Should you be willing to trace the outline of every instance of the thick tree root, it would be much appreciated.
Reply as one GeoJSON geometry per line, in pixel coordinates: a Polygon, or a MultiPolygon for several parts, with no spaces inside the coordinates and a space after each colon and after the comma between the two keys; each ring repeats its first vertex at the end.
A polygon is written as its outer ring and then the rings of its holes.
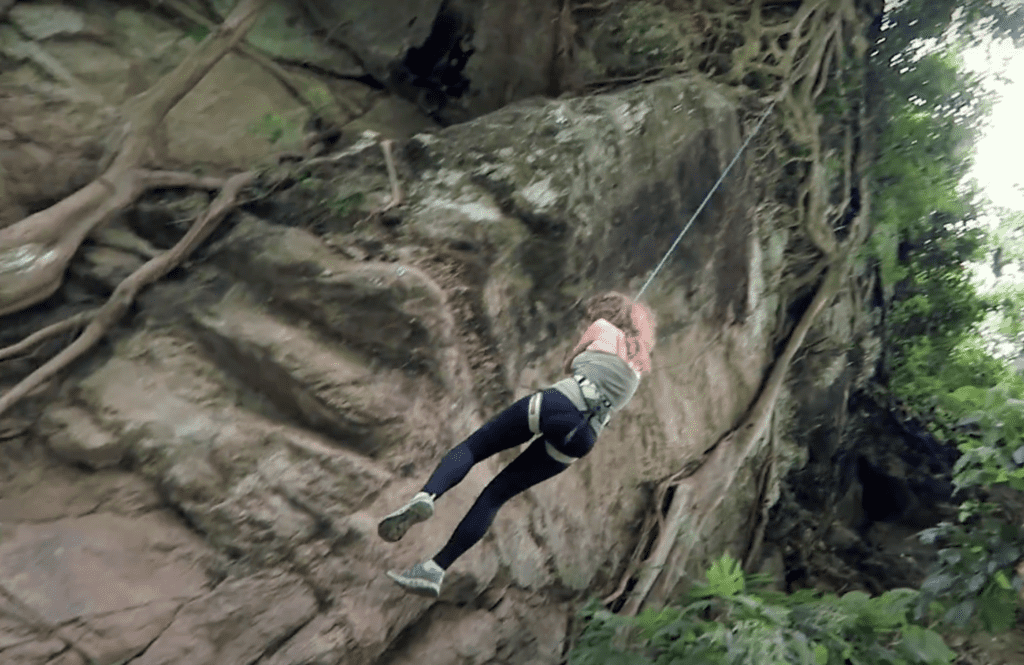
{"type": "Polygon", "coordinates": [[[384,156],[386,167],[391,188],[391,197],[387,203],[375,209],[359,222],[364,224],[380,218],[384,213],[389,211],[402,205],[404,201],[404,194],[398,179],[397,170],[392,151],[394,143],[394,140],[386,139],[379,142],[384,156]]]}
{"type": "MultiPolygon", "coordinates": [[[[109,299],[92,317],[82,334],[70,345],[33,372],[0,398],[0,416],[16,402],[27,395],[83,354],[99,341],[130,307],[140,289],[161,278],[178,265],[200,244],[204,241],[235,204],[239,191],[254,180],[256,173],[246,172],[229,178],[220,194],[180,241],[170,249],[147,262],[119,284],[109,299]]],[[[56,327],[52,326],[35,334],[40,335],[56,327]]]]}
{"type": "Polygon", "coordinates": [[[112,162],[100,177],[54,205],[0,230],[0,316],[21,310],[44,300],[57,290],[63,281],[67,266],[85,237],[117,212],[132,204],[147,188],[212,185],[217,189],[221,182],[183,174],[141,170],[154,134],[170,109],[194,87],[218,61],[242,39],[269,0],[240,0],[219,28],[203,41],[194,52],[150,89],[126,102],[122,110],[127,120],[123,141],[112,162]]]}
{"type": "Polygon", "coordinates": [[[0,316],[22,310],[47,298],[62,285],[67,265],[87,235],[117,212],[127,207],[148,189],[166,187],[193,187],[216,190],[224,184],[220,178],[202,178],[186,173],[139,170],[124,172],[114,183],[102,176],[66,199],[51,207],[0,231],[0,316]]]}
{"type": "Polygon", "coordinates": [[[636,615],[646,601],[663,602],[674,584],[671,575],[662,574],[665,568],[679,572],[685,567],[693,542],[677,548],[680,533],[685,525],[687,533],[696,538],[703,534],[709,517],[717,514],[722,501],[727,497],[743,460],[751,455],[755,446],[764,436],[786,375],[789,365],[818,315],[839,292],[846,261],[839,257],[829,268],[812,302],[791,335],[785,349],[776,361],[758,397],[738,426],[720,439],[694,473],[678,472],[660,484],[658,496],[663,496],[670,486],[676,489],[665,520],[637,582],[622,610],[625,614],[636,615]]]}

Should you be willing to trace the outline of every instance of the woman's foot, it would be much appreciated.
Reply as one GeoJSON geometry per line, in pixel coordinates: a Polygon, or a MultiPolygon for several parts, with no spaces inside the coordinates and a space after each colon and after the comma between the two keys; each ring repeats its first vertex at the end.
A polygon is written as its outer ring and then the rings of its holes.
{"type": "Polygon", "coordinates": [[[378,526],[378,535],[387,542],[395,542],[401,539],[412,525],[429,519],[434,514],[433,501],[433,495],[421,491],[415,495],[411,501],[401,508],[382,519],[378,526]]]}
{"type": "Polygon", "coordinates": [[[418,563],[404,573],[396,573],[392,571],[387,571],[387,575],[399,585],[411,593],[422,596],[434,598],[438,597],[445,571],[431,559],[423,563],[418,563]]]}

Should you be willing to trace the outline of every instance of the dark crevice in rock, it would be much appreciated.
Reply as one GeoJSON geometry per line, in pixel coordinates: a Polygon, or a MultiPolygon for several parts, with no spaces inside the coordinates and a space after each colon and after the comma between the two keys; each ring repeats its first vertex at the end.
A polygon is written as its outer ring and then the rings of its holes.
{"type": "MultiPolygon", "coordinates": [[[[789,474],[783,481],[780,500],[772,507],[765,541],[780,548],[787,591],[814,586],[843,592],[854,588],[879,593],[889,588],[919,586],[935,555],[934,548],[919,545],[912,534],[955,515],[957,504],[965,497],[954,497],[950,480],[956,456],[949,447],[930,440],[863,393],[855,391],[847,402],[850,413],[843,423],[824,423],[808,430],[807,440],[798,442],[812,453],[806,466],[789,474]]],[[[847,380],[841,378],[798,418],[807,423],[813,413],[835,413],[847,380]]],[[[813,367],[803,372],[813,376],[813,367]]]]}
{"type": "Polygon", "coordinates": [[[472,45],[473,29],[468,16],[445,1],[440,8],[427,38],[421,45],[410,48],[392,68],[389,75],[392,89],[400,95],[417,104],[422,111],[443,126],[453,125],[453,118],[445,112],[451,99],[462,97],[470,88],[470,80],[462,73],[475,49],[472,45]]]}

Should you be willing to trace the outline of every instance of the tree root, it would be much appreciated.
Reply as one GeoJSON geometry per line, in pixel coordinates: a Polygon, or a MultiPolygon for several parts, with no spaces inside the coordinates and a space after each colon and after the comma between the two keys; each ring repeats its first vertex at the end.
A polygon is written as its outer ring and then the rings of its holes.
{"type": "Polygon", "coordinates": [[[381,146],[385,160],[390,183],[392,190],[392,195],[390,201],[384,206],[375,213],[380,214],[394,208],[400,206],[403,202],[403,193],[400,184],[398,180],[397,171],[392,152],[394,141],[389,139],[381,142],[381,146]]]}
{"type": "MultiPolygon", "coordinates": [[[[312,111],[318,112],[317,101],[309,99],[306,91],[302,89],[301,83],[285,69],[270,55],[244,42],[240,42],[235,46],[234,50],[263,68],[283,85],[291,95],[295,99],[312,111]]],[[[212,31],[217,28],[217,24],[200,13],[181,0],[161,0],[161,4],[188,21],[212,31]]]]}
{"type": "MultiPolygon", "coordinates": [[[[695,3],[694,12],[707,23],[722,26],[709,32],[736,34],[741,45],[723,45],[712,38],[695,49],[689,70],[708,57],[724,58],[727,65],[713,77],[734,86],[744,86],[749,74],[757,74],[762,88],[776,87],[783,130],[800,154],[792,155],[783,147],[780,161],[799,160],[809,166],[796,192],[794,224],[814,249],[815,268],[795,281],[797,286],[822,279],[813,301],[791,331],[780,336],[787,344],[771,370],[759,394],[742,421],[697,460],[659,483],[655,493],[655,515],[644,520],[644,532],[657,523],[657,535],[653,543],[644,535],[637,549],[652,548],[645,562],[637,567],[635,552],[616,591],[605,599],[606,604],[620,598],[631,581],[636,581],[622,612],[635,615],[644,603],[663,601],[691,556],[695,542],[676,543],[682,532],[688,539],[706,536],[711,516],[715,515],[735,478],[740,463],[762,446],[785,376],[815,319],[839,291],[851,257],[871,231],[867,222],[868,190],[861,176],[861,209],[847,227],[847,237],[841,241],[832,226],[843,221],[856,171],[851,129],[847,125],[840,160],[844,198],[838,208],[829,208],[830,193],[823,161],[822,132],[823,117],[815,107],[836,72],[846,63],[849,39],[843,37],[857,20],[858,10],[852,0],[808,0],[797,4],[758,0],[748,4],[695,3]],[[668,491],[675,490],[667,511],[662,511],[668,491]],[[782,11],[783,6],[793,6],[793,12],[782,11]]],[[[763,504],[745,560],[749,567],[759,557],[767,509],[763,504]]],[[[764,482],[769,490],[777,480],[772,459],[764,482]]],[[[864,51],[854,44],[854,52],[862,59],[864,51]]]]}
{"type": "Polygon", "coordinates": [[[16,312],[46,299],[61,286],[67,266],[87,235],[117,212],[127,207],[148,189],[166,187],[192,187],[216,189],[223,185],[223,179],[197,176],[187,173],[160,171],[132,170],[124,173],[114,183],[102,176],[74,194],[51,207],[0,231],[0,316],[16,312]]]}
{"type": "MultiPolygon", "coordinates": [[[[743,559],[742,568],[749,572],[760,559],[765,531],[769,520],[769,514],[772,503],[768,498],[773,486],[778,482],[776,471],[777,464],[776,457],[776,446],[778,435],[775,426],[770,426],[768,449],[766,457],[766,467],[758,485],[758,504],[755,508],[755,523],[754,532],[749,541],[749,547],[743,559]]],[[[773,414],[772,422],[777,424],[777,419],[773,414]]]]}
{"type": "Polygon", "coordinates": [[[97,179],[54,205],[0,230],[0,316],[21,310],[44,300],[57,290],[63,281],[67,266],[86,236],[116,213],[132,203],[149,187],[210,186],[219,187],[220,182],[184,174],[142,170],[153,136],[171,108],[193,88],[219,60],[241,40],[269,0],[240,0],[224,22],[200,44],[198,48],[150,89],[128,100],[121,108],[127,122],[123,140],[112,162],[97,179]]]}
{"type": "MultiPolygon", "coordinates": [[[[229,211],[235,207],[235,201],[240,190],[252,182],[256,176],[255,172],[246,172],[230,177],[221,192],[203,215],[199,217],[183,238],[171,248],[144,264],[119,284],[105,304],[91,316],[87,327],[74,342],[26,377],[0,398],[0,416],[16,402],[27,395],[83,354],[102,338],[130,307],[140,289],[161,278],[178,265],[200,244],[204,241],[229,211]]],[[[16,346],[24,345],[33,338],[52,331],[61,324],[56,324],[37,333],[16,346]]],[[[79,315],[68,320],[80,325],[81,320],[74,320],[85,315],[79,315]]],[[[70,323],[64,321],[65,329],[72,327],[70,323]]]]}
{"type": "Polygon", "coordinates": [[[607,606],[616,601],[625,591],[629,582],[637,572],[641,564],[641,555],[654,533],[656,524],[662,523],[664,518],[661,513],[660,504],[655,504],[655,510],[646,515],[636,547],[627,565],[618,587],[614,592],[602,600],[602,604],[607,606]]]}
{"type": "Polygon", "coordinates": [[[97,310],[93,309],[72,316],[35,332],[16,344],[0,349],[0,362],[19,355],[36,345],[46,340],[61,334],[66,331],[75,329],[87,324],[95,315],[97,310]]]}
{"type": "Polygon", "coordinates": [[[361,220],[361,223],[366,223],[378,218],[386,212],[402,205],[404,201],[404,196],[400,183],[398,179],[397,170],[392,151],[394,141],[390,139],[384,139],[380,144],[384,156],[391,189],[391,196],[388,202],[382,206],[378,207],[361,220]]]}
{"type": "Polygon", "coordinates": [[[673,570],[683,570],[692,545],[675,548],[685,519],[688,534],[695,538],[703,533],[708,518],[716,513],[736,477],[741,461],[747,458],[764,435],[790,364],[819,313],[839,293],[846,262],[842,256],[831,264],[811,304],[805,312],[771,371],[760,394],[742,421],[706,453],[706,460],[693,473],[685,469],[662,481],[664,491],[673,486],[675,491],[663,529],[658,535],[651,553],[644,565],[636,585],[622,611],[629,615],[636,615],[643,604],[652,597],[659,603],[671,590],[672,583],[662,571],[670,565],[673,570]]]}

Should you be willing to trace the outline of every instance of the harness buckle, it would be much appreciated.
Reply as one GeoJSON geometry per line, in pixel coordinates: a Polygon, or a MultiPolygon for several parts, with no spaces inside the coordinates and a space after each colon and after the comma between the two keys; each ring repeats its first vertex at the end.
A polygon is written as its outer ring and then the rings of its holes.
{"type": "Polygon", "coordinates": [[[599,419],[602,427],[606,425],[610,418],[612,405],[610,401],[592,381],[580,374],[574,374],[574,378],[577,382],[580,388],[588,407],[588,419],[593,418],[599,419]]]}

